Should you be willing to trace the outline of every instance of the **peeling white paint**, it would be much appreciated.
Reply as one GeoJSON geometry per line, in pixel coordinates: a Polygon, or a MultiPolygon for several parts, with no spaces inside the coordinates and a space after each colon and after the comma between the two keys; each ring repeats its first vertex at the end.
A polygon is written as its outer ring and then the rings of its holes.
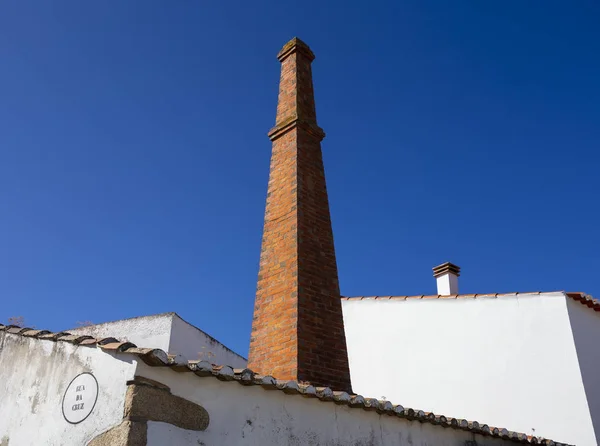
{"type": "Polygon", "coordinates": [[[166,444],[182,446],[213,446],[230,445],[259,446],[322,446],[406,446],[410,445],[429,446],[465,446],[475,439],[478,446],[511,446],[515,443],[499,439],[474,435],[470,433],[399,418],[351,408],[296,395],[288,395],[279,391],[269,391],[257,386],[243,386],[235,382],[218,380],[210,377],[201,378],[191,374],[183,374],[141,364],[138,373],[146,377],[157,380],[169,386],[173,394],[183,397],[203,406],[210,414],[210,424],[205,432],[192,432],[161,423],[148,423],[148,446],[162,446],[166,444]]]}
{"type": "Polygon", "coordinates": [[[342,300],[352,385],[355,392],[389,400],[398,404],[459,418],[464,418],[580,446],[597,446],[586,396],[587,389],[596,403],[597,413],[600,409],[600,380],[597,342],[600,326],[599,315],[559,293],[481,298],[437,299],[342,300]],[[566,302],[588,313],[587,318],[596,318],[583,329],[582,339],[588,338],[587,345],[576,351],[566,302]],[[594,358],[588,372],[594,375],[584,389],[577,354],[594,358]],[[596,339],[594,347],[589,343],[596,339]]]}
{"type": "Polygon", "coordinates": [[[205,443],[203,444],[201,437],[202,433],[195,431],[185,430],[169,424],[160,422],[148,422],[147,440],[148,438],[147,446],[157,446],[174,445],[181,446],[185,445],[202,446],[209,446],[205,443]]]}
{"type": "Polygon", "coordinates": [[[69,343],[38,340],[0,332],[0,437],[8,437],[10,446],[45,446],[84,445],[94,437],[121,422],[123,414],[126,381],[133,378],[137,362],[129,358],[121,361],[95,347],[78,347],[69,343]],[[64,419],[62,411],[62,398],[69,384],[75,377],[84,372],[92,373],[98,382],[99,393],[95,407],[89,416],[79,424],[71,424],[64,419]]]}

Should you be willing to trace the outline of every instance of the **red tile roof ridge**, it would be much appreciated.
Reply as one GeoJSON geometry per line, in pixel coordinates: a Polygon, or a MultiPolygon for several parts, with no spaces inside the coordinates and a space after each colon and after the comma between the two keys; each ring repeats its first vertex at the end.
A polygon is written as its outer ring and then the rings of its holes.
{"type": "Polygon", "coordinates": [[[491,297],[497,298],[500,297],[515,296],[536,295],[561,293],[572,299],[573,299],[594,310],[600,312],[600,300],[593,298],[592,296],[582,292],[551,291],[547,292],[536,291],[534,292],[491,293],[466,294],[450,295],[417,295],[409,296],[405,295],[387,296],[354,296],[356,297],[341,296],[342,300],[394,300],[445,299],[457,299],[491,297]]]}
{"type": "Polygon", "coordinates": [[[226,365],[218,365],[202,360],[187,360],[179,355],[170,355],[161,349],[141,348],[130,342],[123,342],[111,337],[107,338],[95,338],[85,335],[75,335],[65,332],[54,333],[44,330],[0,324],[0,331],[37,340],[47,340],[55,342],[66,342],[86,347],[98,347],[104,351],[120,354],[127,354],[136,356],[149,366],[156,367],[168,367],[175,372],[180,373],[190,372],[200,377],[213,377],[222,381],[235,381],[244,386],[260,386],[266,390],[278,390],[290,395],[300,395],[307,398],[314,398],[353,408],[357,408],[406,419],[470,432],[476,434],[505,439],[513,442],[542,445],[565,446],[569,445],[540,437],[535,437],[501,428],[491,426],[474,421],[453,418],[416,409],[395,405],[390,402],[334,390],[327,387],[315,387],[308,383],[293,381],[278,380],[271,376],[258,374],[249,369],[235,369],[226,365]]]}

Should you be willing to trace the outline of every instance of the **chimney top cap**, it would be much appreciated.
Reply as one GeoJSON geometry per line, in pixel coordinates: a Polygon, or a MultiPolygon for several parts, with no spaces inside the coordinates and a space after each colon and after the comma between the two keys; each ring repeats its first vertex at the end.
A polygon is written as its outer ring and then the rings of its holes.
{"type": "Polygon", "coordinates": [[[295,52],[300,52],[304,54],[309,60],[311,63],[316,57],[307,44],[300,39],[294,36],[290,41],[286,43],[278,54],[277,57],[280,62],[283,62],[287,57],[295,52]]]}
{"type": "Polygon", "coordinates": [[[446,262],[433,268],[433,274],[436,278],[448,273],[456,275],[457,277],[460,276],[460,267],[450,262],[446,262]]]}

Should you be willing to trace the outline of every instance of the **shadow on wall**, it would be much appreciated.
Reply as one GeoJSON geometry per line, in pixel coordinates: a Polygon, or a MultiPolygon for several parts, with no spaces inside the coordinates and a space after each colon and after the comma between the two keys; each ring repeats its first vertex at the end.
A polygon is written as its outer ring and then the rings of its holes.
{"type": "Polygon", "coordinates": [[[600,339],[600,313],[593,311],[580,303],[567,298],[567,308],[574,340],[587,401],[597,441],[600,439],[600,374],[597,372],[600,367],[600,356],[598,353],[598,339],[600,339]]]}

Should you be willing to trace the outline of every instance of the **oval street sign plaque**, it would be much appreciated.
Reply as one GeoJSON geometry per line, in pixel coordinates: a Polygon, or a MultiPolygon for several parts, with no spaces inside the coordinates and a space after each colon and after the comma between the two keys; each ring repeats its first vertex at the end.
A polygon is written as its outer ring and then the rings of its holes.
{"type": "Polygon", "coordinates": [[[89,416],[93,409],[96,403],[98,392],[98,384],[94,376],[89,373],[82,373],[74,378],[69,385],[64,395],[62,405],[62,409],[64,417],[69,423],[76,424],[81,422],[89,416]]]}

